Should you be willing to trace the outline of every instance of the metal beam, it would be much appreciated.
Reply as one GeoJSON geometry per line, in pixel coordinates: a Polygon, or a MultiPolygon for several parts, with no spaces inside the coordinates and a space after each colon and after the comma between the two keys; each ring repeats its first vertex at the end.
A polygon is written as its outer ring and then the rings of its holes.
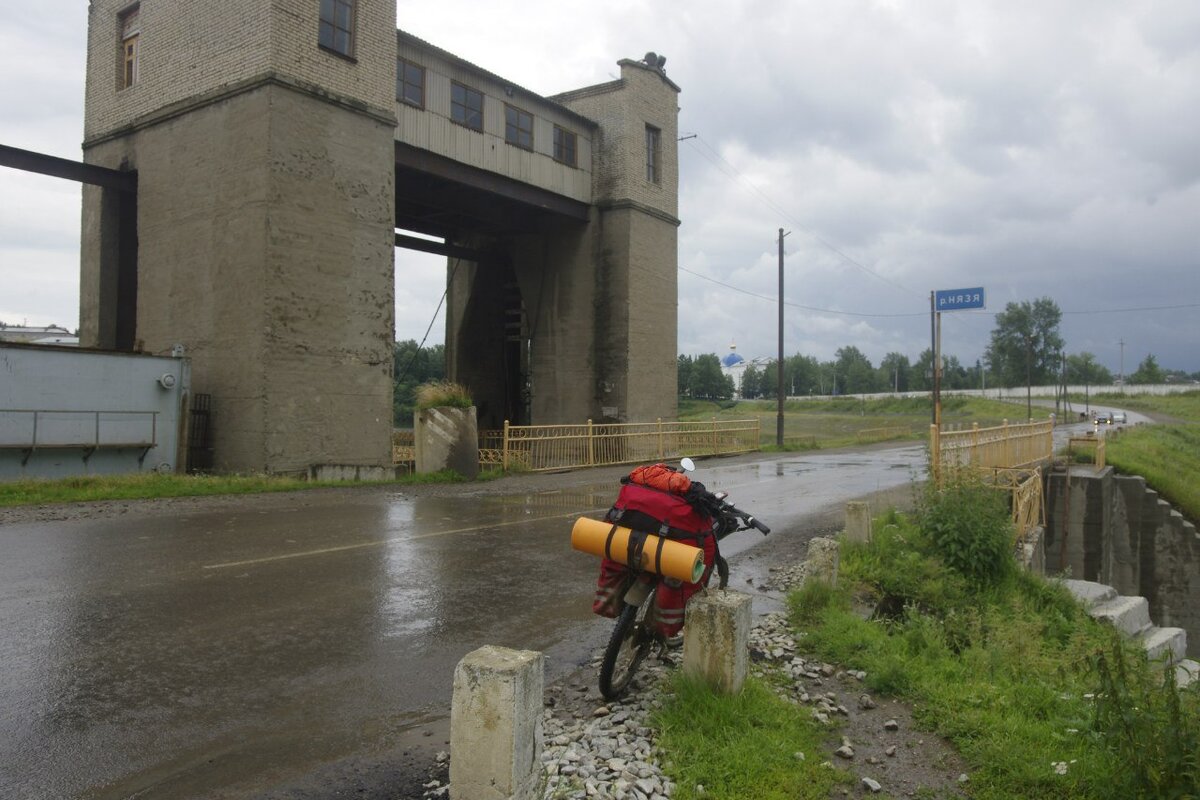
{"type": "Polygon", "coordinates": [[[582,222],[588,222],[589,204],[485,170],[465,164],[401,142],[395,142],[395,163],[397,167],[405,168],[432,175],[447,181],[472,187],[524,205],[582,222]]]}
{"type": "Polygon", "coordinates": [[[124,192],[137,193],[137,172],[116,170],[61,158],[0,144],[0,165],[31,172],[62,178],[124,192]]]}
{"type": "Polygon", "coordinates": [[[420,238],[397,233],[395,237],[395,246],[398,247],[477,262],[484,260],[486,253],[480,250],[439,242],[432,241],[420,238]]]}

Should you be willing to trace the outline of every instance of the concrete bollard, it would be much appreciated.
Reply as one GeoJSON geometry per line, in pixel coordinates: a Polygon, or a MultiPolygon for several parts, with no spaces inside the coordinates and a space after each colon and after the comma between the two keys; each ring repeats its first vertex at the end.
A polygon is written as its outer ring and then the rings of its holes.
{"type": "Polygon", "coordinates": [[[822,580],[834,587],[837,583],[840,556],[838,541],[825,537],[817,537],[810,540],[806,560],[806,580],[822,580]]]}
{"type": "Polygon", "coordinates": [[[494,646],[485,646],[465,655],[455,669],[451,713],[451,753],[449,795],[454,800],[524,800],[537,797],[541,771],[544,656],[541,652],[513,650],[494,646]]]}
{"type": "Polygon", "coordinates": [[[687,606],[683,648],[683,669],[685,674],[701,679],[716,691],[725,694],[738,694],[741,690],[748,671],[748,647],[751,618],[752,600],[749,595],[727,590],[713,590],[701,593],[691,598],[687,606]]]}
{"type": "Polygon", "coordinates": [[[869,506],[866,502],[856,501],[846,503],[845,514],[845,534],[848,541],[853,542],[866,543],[871,540],[871,520],[869,506]]]}

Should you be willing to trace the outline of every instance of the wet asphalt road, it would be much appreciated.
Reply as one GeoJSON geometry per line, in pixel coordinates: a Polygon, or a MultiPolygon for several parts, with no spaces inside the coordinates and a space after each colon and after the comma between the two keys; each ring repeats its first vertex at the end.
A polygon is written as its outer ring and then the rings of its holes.
{"type": "MultiPolygon", "coordinates": [[[[608,624],[589,613],[597,560],[569,549],[569,530],[575,516],[602,513],[615,497],[616,484],[609,478],[600,484],[540,493],[485,494],[466,487],[460,497],[410,497],[398,492],[304,494],[261,511],[250,502],[238,509],[4,525],[0,529],[0,798],[343,796],[321,788],[330,764],[383,764],[422,733],[444,736],[454,666],[465,653],[485,644],[542,650],[548,654],[548,681],[583,663],[608,634],[608,624]]],[[[796,536],[799,519],[872,492],[908,484],[925,467],[924,447],[909,446],[864,453],[830,453],[702,463],[695,477],[771,524],[774,538],[796,536]]],[[[730,557],[763,541],[756,532],[728,538],[722,550],[730,557]]]]}

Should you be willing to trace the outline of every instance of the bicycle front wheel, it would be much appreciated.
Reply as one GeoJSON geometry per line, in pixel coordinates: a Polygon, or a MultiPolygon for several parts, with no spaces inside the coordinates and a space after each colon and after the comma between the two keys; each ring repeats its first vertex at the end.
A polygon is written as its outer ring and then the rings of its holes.
{"type": "Polygon", "coordinates": [[[603,656],[599,678],[599,687],[602,694],[607,700],[615,700],[622,696],[628,688],[641,662],[650,650],[654,639],[652,625],[647,619],[655,601],[656,587],[649,592],[644,600],[637,606],[626,604],[620,614],[603,656]]]}

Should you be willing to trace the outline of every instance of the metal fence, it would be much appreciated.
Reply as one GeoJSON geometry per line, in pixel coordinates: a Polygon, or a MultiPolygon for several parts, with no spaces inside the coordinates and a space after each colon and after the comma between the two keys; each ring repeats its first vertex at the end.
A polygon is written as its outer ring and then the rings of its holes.
{"type": "MultiPolygon", "coordinates": [[[[585,467],[670,460],[687,456],[725,455],[759,450],[760,423],[757,419],[718,421],[706,422],[594,423],[567,425],[518,426],[508,424],[502,429],[484,429],[479,432],[479,463],[481,469],[552,471],[585,467]]],[[[398,465],[415,461],[415,444],[412,431],[397,430],[392,435],[393,462],[398,465]]]]}
{"type": "Polygon", "coordinates": [[[1106,465],[1106,437],[1089,436],[1087,437],[1069,437],[1068,442],[1068,457],[1074,462],[1077,449],[1092,451],[1092,462],[1096,471],[1102,470],[1106,465]]]}
{"type": "Polygon", "coordinates": [[[1027,468],[1039,465],[1049,460],[1053,453],[1053,420],[1010,425],[1006,420],[1002,425],[988,428],[980,428],[976,422],[969,431],[940,431],[936,425],[930,425],[931,474],[939,483],[945,470],[961,467],[968,467],[980,470],[1027,468]]]}
{"type": "Polygon", "coordinates": [[[1049,463],[1053,455],[1053,418],[1043,422],[1015,424],[1011,425],[1006,421],[1000,426],[980,428],[976,422],[969,431],[941,431],[934,425],[930,426],[930,468],[932,480],[940,486],[954,472],[964,471],[980,476],[998,488],[1010,492],[1012,515],[1018,541],[1022,541],[1031,530],[1044,525],[1045,513],[1043,490],[1042,466],[1049,463]]]}
{"type": "Polygon", "coordinates": [[[1046,518],[1043,475],[1040,466],[1029,470],[996,470],[993,474],[994,485],[1010,492],[1012,517],[1018,541],[1023,541],[1027,534],[1035,528],[1044,526],[1046,518]]]}
{"type": "Polygon", "coordinates": [[[723,455],[750,452],[759,449],[760,424],[758,419],[722,421],[707,422],[600,423],[566,425],[514,426],[506,423],[500,437],[500,462],[504,469],[521,468],[537,471],[551,471],[582,467],[660,461],[689,456],[723,455]]]}

